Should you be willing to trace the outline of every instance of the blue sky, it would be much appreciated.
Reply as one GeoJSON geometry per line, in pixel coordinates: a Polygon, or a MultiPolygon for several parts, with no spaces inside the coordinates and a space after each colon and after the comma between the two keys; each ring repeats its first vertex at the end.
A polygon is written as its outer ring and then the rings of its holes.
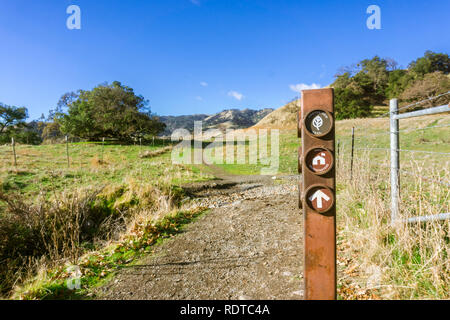
{"type": "Polygon", "coordinates": [[[398,0],[384,1],[373,0],[319,1],[283,0],[272,1],[196,0],[39,0],[0,0],[0,103],[28,107],[31,120],[53,108],[63,93],[80,89],[90,89],[102,82],[121,81],[149,100],[153,112],[162,115],[174,115],[200,113],[213,113],[229,108],[250,108],[279,107],[296,96],[292,86],[317,84],[323,86],[330,84],[339,68],[376,55],[393,58],[403,66],[420,56],[427,50],[450,53],[448,13],[450,9],[450,1],[437,0],[425,1],[398,0]],[[373,3],[381,8],[381,30],[370,30],[366,27],[367,7],[373,3]],[[73,4],[81,7],[81,30],[68,30],[66,8],[73,4]]]}

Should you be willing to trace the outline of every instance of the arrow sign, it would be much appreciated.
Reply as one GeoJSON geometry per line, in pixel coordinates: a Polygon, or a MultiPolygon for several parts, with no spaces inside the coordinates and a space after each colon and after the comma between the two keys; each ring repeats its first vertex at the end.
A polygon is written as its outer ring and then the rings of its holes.
{"type": "Polygon", "coordinates": [[[321,212],[325,212],[327,211],[332,207],[333,203],[333,197],[332,192],[326,188],[322,187],[317,187],[312,189],[308,192],[308,196],[307,198],[309,201],[311,207],[316,210],[321,212]]]}
{"type": "Polygon", "coordinates": [[[320,190],[319,190],[315,192],[314,195],[309,198],[310,201],[313,201],[317,199],[317,206],[320,210],[321,209],[323,208],[322,203],[323,198],[327,203],[330,199],[330,197],[329,197],[324,193],[320,190]]]}

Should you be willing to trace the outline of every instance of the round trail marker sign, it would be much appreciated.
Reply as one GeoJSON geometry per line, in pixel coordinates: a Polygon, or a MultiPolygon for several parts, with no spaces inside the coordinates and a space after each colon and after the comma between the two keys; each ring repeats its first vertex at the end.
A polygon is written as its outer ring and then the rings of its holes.
{"type": "Polygon", "coordinates": [[[333,207],[334,203],[334,196],[332,191],[328,187],[322,186],[317,186],[317,185],[309,188],[306,193],[306,201],[309,207],[320,213],[324,213],[328,211],[333,207]]]}
{"type": "Polygon", "coordinates": [[[332,169],[334,162],[334,158],[332,152],[324,148],[313,148],[307,152],[305,159],[307,168],[312,172],[320,175],[328,173],[332,169]]]}
{"type": "Polygon", "coordinates": [[[305,119],[305,125],[308,132],[314,136],[319,137],[325,136],[332,130],[333,122],[332,117],[327,111],[319,110],[316,110],[309,112],[305,119]]]}

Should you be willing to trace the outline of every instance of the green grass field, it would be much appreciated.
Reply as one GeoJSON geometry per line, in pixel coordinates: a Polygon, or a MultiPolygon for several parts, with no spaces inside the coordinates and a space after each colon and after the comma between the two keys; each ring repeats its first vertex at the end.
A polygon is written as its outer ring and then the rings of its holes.
{"type": "Polygon", "coordinates": [[[69,166],[67,162],[66,149],[66,144],[42,145],[38,146],[16,145],[17,163],[15,168],[11,146],[0,146],[0,181],[5,192],[18,192],[29,197],[33,197],[41,193],[51,194],[55,192],[74,190],[86,186],[98,186],[123,183],[127,180],[132,179],[139,183],[146,183],[153,184],[159,180],[164,180],[168,183],[178,185],[188,182],[199,181],[210,178],[198,167],[194,166],[172,165],[170,151],[158,156],[149,158],[139,156],[148,151],[155,151],[161,149],[163,145],[149,146],[136,146],[107,144],[103,147],[100,143],[69,143],[69,166]]]}

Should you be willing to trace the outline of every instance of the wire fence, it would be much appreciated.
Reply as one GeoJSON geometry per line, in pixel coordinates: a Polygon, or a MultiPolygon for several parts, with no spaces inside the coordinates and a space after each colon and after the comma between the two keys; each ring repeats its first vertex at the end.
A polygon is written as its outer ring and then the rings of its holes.
{"type": "Polygon", "coordinates": [[[350,158],[350,179],[353,179],[353,159],[357,151],[372,152],[381,152],[380,158],[386,160],[378,163],[370,164],[376,166],[383,170],[390,169],[391,207],[391,224],[401,221],[409,223],[414,223],[450,219],[450,213],[445,213],[414,217],[404,219],[400,218],[400,175],[408,176],[416,181],[424,181],[431,184],[439,185],[446,191],[450,191],[450,182],[447,177],[438,178],[429,176],[425,174],[414,172],[409,168],[403,169],[400,165],[400,154],[407,154],[411,155],[411,160],[416,161],[422,156],[424,161],[430,166],[434,166],[442,169],[449,168],[450,152],[442,151],[443,145],[450,143],[450,136],[440,138],[444,140],[443,144],[437,143],[433,146],[434,150],[421,150],[400,147],[400,136],[406,134],[419,131],[423,131],[446,128],[450,127],[450,123],[441,123],[439,124],[435,122],[424,127],[409,128],[400,130],[399,125],[399,120],[407,118],[442,113],[446,113],[450,112],[450,106],[448,105],[426,108],[422,110],[399,115],[400,110],[405,111],[408,109],[450,94],[450,91],[400,108],[398,108],[396,99],[391,100],[390,111],[381,115],[376,119],[381,120],[389,121],[389,127],[386,131],[370,134],[366,134],[368,127],[353,127],[351,136],[338,141],[338,151],[346,143],[351,146],[351,152],[346,153],[350,158]],[[389,147],[384,147],[380,146],[380,139],[389,138],[389,147]],[[384,165],[387,161],[387,156],[385,152],[390,152],[390,165],[384,165]],[[389,114],[389,118],[380,118],[389,114]],[[350,141],[345,141],[345,139],[350,139],[350,141]]]}
{"type": "MultiPolygon", "coordinates": [[[[83,168],[95,162],[102,164],[105,160],[105,156],[112,157],[118,157],[125,152],[124,147],[128,149],[134,149],[136,156],[141,155],[149,146],[155,149],[167,147],[172,143],[166,140],[158,138],[144,144],[142,140],[132,145],[120,146],[120,150],[116,145],[110,145],[110,141],[104,139],[100,142],[92,142],[84,141],[78,137],[66,137],[63,143],[36,146],[19,144],[12,138],[10,146],[6,145],[0,146],[0,168],[23,168],[27,169],[34,168],[46,169],[47,168],[51,170],[62,167],[71,168],[83,168]]],[[[129,154],[129,150],[125,153],[129,154]]]]}
{"type": "MultiPolygon", "coordinates": [[[[426,99],[407,105],[397,109],[395,112],[396,113],[400,112],[398,111],[403,111],[417,106],[422,105],[427,102],[431,102],[431,101],[435,100],[444,96],[450,95],[450,91],[448,91],[448,92],[440,94],[436,96],[430,97],[426,99]]],[[[381,115],[376,118],[381,118],[394,113],[394,112],[390,110],[389,112],[384,113],[381,115]]]]}

